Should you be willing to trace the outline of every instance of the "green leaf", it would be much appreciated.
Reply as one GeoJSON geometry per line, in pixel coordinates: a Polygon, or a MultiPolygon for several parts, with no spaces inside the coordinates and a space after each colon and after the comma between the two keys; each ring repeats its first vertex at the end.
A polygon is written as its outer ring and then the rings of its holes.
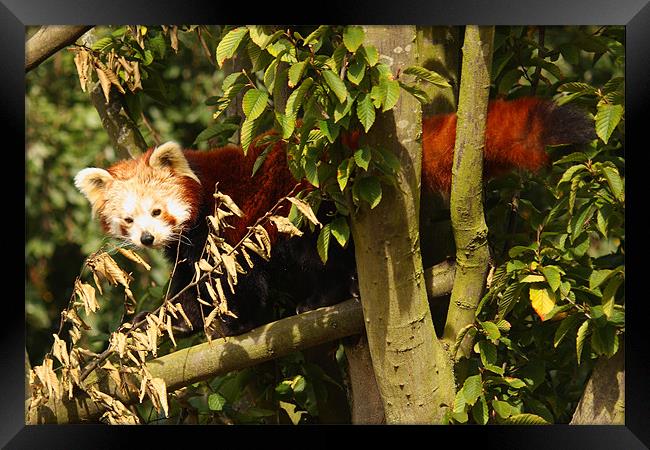
{"type": "Polygon", "coordinates": [[[482,340],[477,343],[476,346],[482,362],[484,366],[496,364],[497,358],[497,349],[495,345],[488,341],[482,340]]]}
{"type": "Polygon", "coordinates": [[[350,230],[347,221],[345,217],[338,217],[330,223],[331,227],[331,233],[340,245],[343,247],[345,246],[349,239],[350,234],[350,230]]]}
{"type": "Polygon", "coordinates": [[[317,239],[317,251],[321,259],[324,264],[328,261],[328,252],[331,233],[331,224],[326,224],[321,230],[317,239]]]}
{"type": "Polygon", "coordinates": [[[582,317],[581,315],[577,314],[573,314],[564,319],[560,324],[554,335],[554,340],[553,344],[556,349],[558,346],[566,336],[571,329],[574,328],[582,317]]]}
{"type": "Polygon", "coordinates": [[[572,166],[565,171],[557,185],[559,187],[562,183],[567,182],[572,180],[575,174],[584,170],[586,170],[586,166],[583,164],[578,164],[573,166],[572,166]]]}
{"type": "Polygon", "coordinates": [[[354,160],[351,158],[347,158],[341,162],[337,170],[337,180],[341,191],[343,191],[346,186],[353,169],[354,165],[354,160]]]}
{"type": "Polygon", "coordinates": [[[359,60],[355,60],[352,64],[349,65],[346,75],[348,79],[351,83],[355,85],[359,85],[363,79],[365,74],[366,67],[365,63],[359,60]]]}
{"type": "Polygon", "coordinates": [[[216,52],[216,61],[221,69],[225,60],[232,57],[240,44],[249,31],[247,27],[238,27],[228,32],[218,44],[216,52]]]}
{"type": "Polygon", "coordinates": [[[343,42],[346,47],[350,52],[354,53],[363,43],[365,36],[365,34],[362,27],[358,26],[349,26],[344,29],[343,35],[343,42]]]}
{"type": "Polygon", "coordinates": [[[462,388],[463,396],[467,405],[474,405],[478,399],[482,392],[482,383],[481,374],[467,377],[464,383],[462,388]]]}
{"type": "Polygon", "coordinates": [[[596,209],[595,204],[591,203],[590,204],[583,206],[580,211],[575,218],[572,225],[572,232],[571,239],[574,243],[584,230],[586,222],[591,219],[596,209]]]}
{"type": "Polygon", "coordinates": [[[540,275],[534,275],[530,274],[532,275],[527,275],[520,280],[520,282],[525,283],[536,283],[545,281],[545,280],[544,276],[540,275]]]}
{"type": "Polygon", "coordinates": [[[208,140],[218,135],[222,134],[227,138],[231,136],[235,131],[239,129],[238,125],[227,123],[218,123],[211,126],[199,133],[194,141],[194,144],[204,141],[208,140]]]}
{"type": "Polygon", "coordinates": [[[92,44],[91,48],[93,51],[104,52],[112,46],[115,42],[111,36],[106,36],[108,37],[101,38],[92,44]]]}
{"type": "Polygon", "coordinates": [[[251,177],[253,177],[262,165],[267,157],[269,153],[274,147],[273,145],[269,145],[256,159],[252,169],[251,177]]]}
{"type": "MultiPolygon", "coordinates": [[[[369,94],[362,93],[357,101],[357,115],[366,132],[368,132],[375,120],[376,115],[374,106],[371,99],[369,94]]],[[[365,168],[367,171],[367,164],[365,168]]]]}
{"type": "Polygon", "coordinates": [[[322,72],[325,81],[335,94],[341,104],[345,102],[348,96],[348,92],[344,82],[333,72],[331,70],[327,70],[322,72]]]}
{"type": "Polygon", "coordinates": [[[380,81],[379,87],[382,103],[382,112],[386,111],[393,108],[397,103],[399,99],[400,91],[400,85],[396,80],[392,80],[385,78],[380,81]]]}
{"type": "Polygon", "coordinates": [[[495,399],[492,402],[492,406],[494,410],[500,418],[506,419],[512,415],[513,410],[511,406],[508,402],[495,399]]]}
{"type": "Polygon", "coordinates": [[[624,111],[624,107],[621,105],[604,104],[599,106],[595,119],[596,133],[604,143],[607,143],[613,132],[623,116],[624,111]]]}
{"type": "Polygon", "coordinates": [[[615,198],[620,201],[623,201],[624,189],[623,182],[620,176],[617,168],[610,166],[603,166],[601,170],[615,198]]]}
{"type": "Polygon", "coordinates": [[[537,415],[528,413],[520,414],[513,415],[507,419],[506,418],[506,423],[512,425],[547,425],[551,424],[541,417],[537,415]]]}
{"type": "Polygon", "coordinates": [[[585,320],[579,328],[577,332],[576,339],[576,345],[577,359],[578,365],[580,364],[581,356],[584,344],[590,325],[589,320],[585,320]]]}
{"type": "Polygon", "coordinates": [[[559,268],[555,266],[547,266],[540,268],[545,277],[549,285],[553,291],[557,291],[561,284],[561,272],[559,268]]]}
{"type": "Polygon", "coordinates": [[[306,94],[312,86],[313,82],[312,78],[307,77],[300,85],[289,97],[286,104],[285,111],[286,111],[283,123],[283,138],[288,139],[293,133],[298,112],[301,105],[306,94]]]}
{"type": "Polygon", "coordinates": [[[291,66],[288,72],[288,86],[292,88],[296,86],[300,80],[304,72],[307,65],[307,60],[301,61],[291,66]]]}
{"type": "Polygon", "coordinates": [[[320,25],[316,30],[311,33],[304,39],[303,44],[306,45],[310,45],[324,35],[325,33],[329,28],[329,26],[324,25],[320,25]]]}
{"type": "Polygon", "coordinates": [[[266,108],[268,99],[269,97],[267,92],[257,89],[249,89],[244,95],[242,102],[242,109],[248,120],[253,120],[259,117],[263,113],[266,108]]]}
{"type": "Polygon", "coordinates": [[[226,402],[226,400],[223,396],[218,393],[213,393],[209,395],[208,400],[208,406],[210,410],[215,411],[222,411],[224,406],[226,402]]]}
{"type": "Polygon", "coordinates": [[[489,417],[489,412],[487,404],[485,397],[481,394],[480,399],[473,407],[472,410],[472,415],[474,419],[478,424],[483,425],[487,424],[489,417]]]}
{"type": "Polygon", "coordinates": [[[396,155],[390,150],[386,148],[380,147],[378,148],[373,148],[372,151],[377,156],[373,156],[373,159],[388,172],[397,172],[401,166],[400,161],[396,155]]]}
{"type": "Polygon", "coordinates": [[[316,187],[319,187],[318,170],[316,161],[312,158],[304,158],[303,161],[304,163],[305,177],[309,183],[316,187]]]}
{"type": "Polygon", "coordinates": [[[323,133],[330,143],[334,143],[339,134],[340,127],[338,124],[334,123],[330,120],[318,120],[318,124],[319,128],[323,133]]]}
{"type": "Polygon", "coordinates": [[[258,119],[252,119],[246,118],[242,124],[240,135],[240,143],[243,150],[246,155],[253,138],[255,130],[259,121],[258,119]]]}
{"type": "Polygon", "coordinates": [[[487,321],[485,322],[479,322],[484,331],[486,335],[492,342],[496,344],[500,338],[501,334],[499,329],[496,324],[492,322],[487,321]]]}
{"type": "Polygon", "coordinates": [[[526,386],[526,385],[521,379],[513,377],[503,377],[503,380],[511,387],[515,389],[520,389],[526,386]]]}
{"type": "Polygon", "coordinates": [[[369,67],[374,67],[378,63],[379,59],[379,54],[375,46],[369,45],[367,46],[362,46],[358,54],[362,56],[367,62],[369,67]]]}
{"type": "Polygon", "coordinates": [[[575,152],[561,158],[553,163],[555,165],[559,165],[570,162],[578,162],[583,163],[587,161],[589,159],[587,155],[583,152],[575,152]]]}
{"type": "Polygon", "coordinates": [[[623,283],[623,278],[618,276],[610,277],[610,280],[603,292],[602,300],[601,302],[604,312],[608,319],[614,314],[615,295],[619,287],[623,283]]]}
{"type": "Polygon", "coordinates": [[[369,164],[371,160],[371,151],[367,148],[362,148],[357,150],[356,150],[354,154],[354,158],[356,165],[362,168],[367,171],[369,164]]]}
{"type": "Polygon", "coordinates": [[[398,80],[400,87],[406,91],[414,97],[423,104],[430,103],[431,100],[428,95],[425,91],[416,86],[408,85],[398,80]]]}
{"type": "Polygon", "coordinates": [[[269,64],[264,73],[263,78],[263,82],[268,91],[272,92],[274,88],[277,69],[279,61],[279,58],[276,58],[269,64]]]}
{"type": "Polygon", "coordinates": [[[609,357],[613,356],[618,350],[619,344],[618,337],[616,334],[616,328],[612,326],[607,326],[603,327],[594,327],[591,336],[591,348],[596,354],[605,355],[609,357]]]}
{"type": "Polygon", "coordinates": [[[432,71],[420,66],[411,66],[406,68],[403,72],[405,74],[412,75],[419,79],[429,82],[439,87],[451,87],[448,81],[441,75],[434,71],[432,71]]]}
{"type": "Polygon", "coordinates": [[[380,183],[378,179],[373,176],[358,179],[355,183],[355,187],[358,191],[360,198],[364,200],[370,204],[370,208],[373,209],[380,203],[382,196],[382,191],[380,183]]]}

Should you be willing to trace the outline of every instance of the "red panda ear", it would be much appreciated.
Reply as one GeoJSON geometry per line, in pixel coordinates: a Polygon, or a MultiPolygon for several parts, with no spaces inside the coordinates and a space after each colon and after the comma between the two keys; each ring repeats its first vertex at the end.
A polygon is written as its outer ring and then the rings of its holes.
{"type": "Polygon", "coordinates": [[[154,149],[150,157],[149,162],[150,167],[155,168],[169,168],[179,175],[190,177],[200,184],[200,180],[190,167],[188,162],[183,153],[181,148],[178,143],[170,141],[161,145],[154,149]]]}
{"type": "Polygon", "coordinates": [[[94,207],[103,196],[103,194],[108,184],[113,181],[112,175],[104,169],[96,168],[86,168],[77,173],[74,179],[75,185],[79,190],[89,201],[94,207]]]}

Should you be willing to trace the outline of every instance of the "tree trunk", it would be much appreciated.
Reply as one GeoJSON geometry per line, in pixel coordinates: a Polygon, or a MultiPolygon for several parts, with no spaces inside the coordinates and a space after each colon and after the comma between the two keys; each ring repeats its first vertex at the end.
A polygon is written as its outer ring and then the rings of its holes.
{"type": "Polygon", "coordinates": [[[598,361],[586,386],[570,424],[575,425],[624,425],[625,421],[625,368],[624,345],[622,342],[616,355],[608,359],[603,357],[598,361]]]}
{"type": "MultiPolygon", "coordinates": [[[[436,338],[427,300],[419,244],[419,213],[421,162],[421,110],[419,102],[411,96],[403,94],[393,110],[379,115],[368,136],[369,145],[392,151],[400,159],[401,168],[397,176],[397,186],[382,185],[382,201],[372,211],[367,204],[362,205],[351,220],[364,318],[372,362],[384,406],[387,423],[441,423],[447,405],[452,404],[454,393],[453,375],[449,360],[436,338]]],[[[366,26],[366,42],[377,47],[383,61],[388,62],[393,73],[418,63],[415,26],[366,26]]]]}
{"type": "MultiPolygon", "coordinates": [[[[488,231],[484,216],[482,195],[483,189],[483,155],[485,144],[485,135],[494,31],[494,27],[483,27],[468,25],[465,34],[458,113],[450,203],[451,219],[456,246],[456,258],[457,266],[443,339],[444,343],[449,347],[453,346],[459,331],[467,325],[474,322],[476,308],[483,292],[489,259],[489,250],[487,244],[488,231]]],[[[468,356],[471,349],[471,339],[468,334],[460,347],[461,354],[468,356]]]]}

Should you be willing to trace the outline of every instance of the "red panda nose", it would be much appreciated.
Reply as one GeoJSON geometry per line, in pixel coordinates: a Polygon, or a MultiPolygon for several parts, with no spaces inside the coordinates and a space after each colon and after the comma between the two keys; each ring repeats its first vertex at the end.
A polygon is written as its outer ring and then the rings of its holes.
{"type": "Polygon", "coordinates": [[[150,246],[154,241],[154,236],[150,233],[146,231],[142,233],[140,240],[143,245],[150,246]]]}

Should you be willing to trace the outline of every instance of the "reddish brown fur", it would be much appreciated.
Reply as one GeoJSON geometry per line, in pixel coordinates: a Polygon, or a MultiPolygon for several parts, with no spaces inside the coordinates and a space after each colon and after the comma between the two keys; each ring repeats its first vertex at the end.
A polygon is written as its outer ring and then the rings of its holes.
{"type": "MultiPolygon", "coordinates": [[[[243,218],[232,217],[230,223],[235,227],[226,229],[224,238],[233,244],[239,241],[247,231],[246,227],[251,226],[281,198],[289,193],[297,183],[287,166],[283,142],[276,142],[255,177],[251,177],[252,169],[257,157],[266,147],[255,145],[259,136],[245,156],[240,148],[232,145],[206,152],[187,149],[184,153],[192,169],[201,181],[201,189],[190,177],[175,177],[174,182],[178,183],[184,200],[191,205],[192,212],[188,225],[199,219],[199,207],[208,201],[210,214],[214,207],[213,193],[217,182],[219,190],[231,196],[234,201],[246,214],[243,218]]],[[[486,179],[517,167],[535,171],[550,163],[545,149],[546,145],[561,143],[571,138],[553,132],[547,124],[556,106],[547,100],[529,97],[511,101],[498,100],[490,102],[488,110],[485,152],[484,156],[486,179]]],[[[450,189],[457,118],[456,113],[423,118],[423,140],[422,185],[427,191],[448,193],[450,189]]],[[[148,164],[153,148],[140,159],[119,162],[108,170],[114,177],[124,179],[132,177],[148,164]]],[[[352,132],[342,135],[343,144],[353,149],[359,148],[360,132],[352,132]]],[[[275,227],[269,225],[267,229],[273,241],[278,237],[275,227]]],[[[300,189],[309,189],[310,185],[303,179],[300,189]]],[[[289,207],[285,207],[278,212],[286,215],[289,207]]],[[[556,114],[553,118],[556,122],[563,117],[556,114]]]]}
{"type": "MultiPolygon", "coordinates": [[[[549,102],[536,98],[528,97],[512,101],[497,100],[490,102],[488,110],[484,159],[485,165],[485,177],[489,178],[517,167],[536,171],[549,164],[549,159],[544,146],[554,143],[549,138],[544,127],[546,116],[542,113],[548,109],[543,106],[549,102]]],[[[450,191],[457,117],[455,113],[428,117],[423,120],[423,147],[422,180],[423,186],[430,191],[446,192],[450,191]]]]}
{"type": "MultiPolygon", "coordinates": [[[[246,227],[254,224],[257,219],[263,215],[281,198],[289,193],[298,183],[293,177],[287,166],[283,143],[277,142],[268,154],[262,166],[252,178],[252,169],[257,156],[266,148],[251,146],[246,156],[239,147],[229,146],[207,152],[187,150],[185,155],[190,165],[202,182],[203,196],[212,199],[217,181],[219,191],[229,195],[245,214],[242,218],[232,217],[229,222],[235,228],[227,228],[224,234],[225,239],[233,244],[239,241],[247,231],[246,227]]],[[[274,226],[266,226],[273,242],[277,237],[277,232],[274,226]]],[[[285,215],[289,212],[286,206],[277,212],[285,215]]],[[[303,182],[301,188],[308,187],[307,183],[303,182]]]]}

